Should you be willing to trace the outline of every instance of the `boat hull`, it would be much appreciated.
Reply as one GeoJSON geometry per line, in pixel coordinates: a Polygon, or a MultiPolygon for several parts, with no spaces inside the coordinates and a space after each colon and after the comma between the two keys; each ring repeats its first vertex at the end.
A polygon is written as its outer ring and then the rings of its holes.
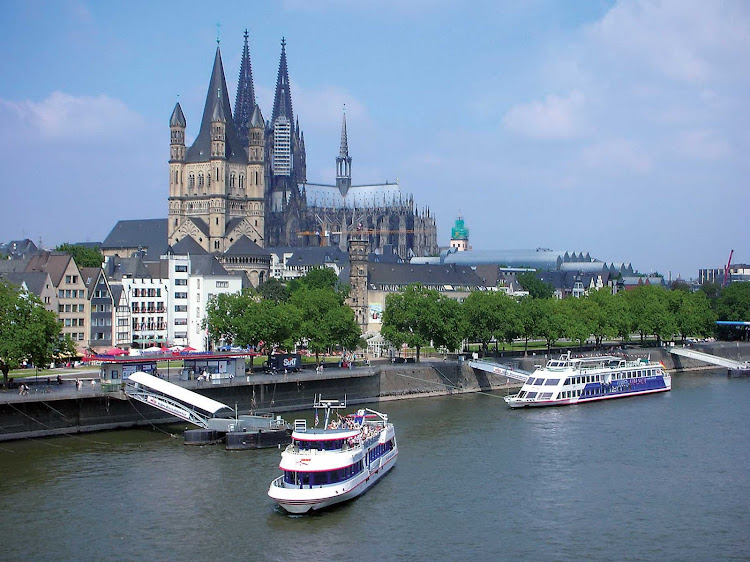
{"type": "Polygon", "coordinates": [[[364,493],[389,471],[395,464],[398,453],[395,449],[391,455],[381,458],[377,468],[372,468],[364,471],[347,482],[329,486],[314,486],[307,488],[286,487],[277,485],[278,479],[271,484],[268,494],[282,509],[291,514],[303,514],[329,507],[355,498],[364,493]]]}
{"type": "Polygon", "coordinates": [[[506,403],[512,408],[542,407],[555,406],[561,406],[579,404],[594,402],[605,400],[623,398],[633,396],[644,395],[662,392],[667,392],[671,390],[671,386],[667,387],[638,391],[625,392],[593,397],[552,400],[545,401],[516,399],[515,397],[506,397],[506,403]]]}

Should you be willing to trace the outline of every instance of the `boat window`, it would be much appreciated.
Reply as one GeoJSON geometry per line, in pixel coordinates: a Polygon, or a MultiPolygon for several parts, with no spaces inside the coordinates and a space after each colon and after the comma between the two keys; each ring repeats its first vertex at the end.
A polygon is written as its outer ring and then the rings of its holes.
{"type": "Polygon", "coordinates": [[[544,383],[545,385],[550,386],[555,386],[559,384],[559,380],[561,379],[547,379],[544,383]]]}
{"type": "Polygon", "coordinates": [[[532,385],[536,384],[535,383],[535,378],[531,378],[531,377],[527,380],[527,384],[532,385]]]}
{"type": "Polygon", "coordinates": [[[528,392],[527,396],[525,396],[529,399],[535,399],[537,395],[537,392],[528,392]]]}
{"type": "Polygon", "coordinates": [[[543,393],[540,395],[540,399],[542,400],[546,400],[551,399],[552,393],[543,393]]]}

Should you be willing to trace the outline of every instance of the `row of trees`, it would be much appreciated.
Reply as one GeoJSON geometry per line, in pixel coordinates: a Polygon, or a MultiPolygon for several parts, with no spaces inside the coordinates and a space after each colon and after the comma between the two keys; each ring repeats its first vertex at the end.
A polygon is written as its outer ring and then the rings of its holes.
{"type": "Polygon", "coordinates": [[[277,280],[272,279],[261,285],[256,293],[246,290],[238,294],[220,294],[209,302],[205,324],[211,339],[241,346],[265,346],[269,353],[277,346],[290,347],[297,342],[304,342],[308,350],[315,353],[317,361],[320,354],[335,346],[339,345],[346,349],[354,349],[361,345],[359,327],[355,320],[353,310],[344,304],[348,292],[346,288],[338,287],[335,272],[329,268],[313,269],[304,277],[284,285],[277,280]]]}
{"type": "Polygon", "coordinates": [[[417,349],[417,358],[421,348],[430,342],[437,347],[456,349],[463,339],[481,343],[485,353],[490,342],[509,342],[523,338],[527,349],[529,340],[543,339],[549,349],[557,340],[566,339],[581,345],[591,338],[598,346],[606,339],[619,338],[627,341],[634,334],[639,334],[642,343],[648,336],[656,337],[657,341],[680,339],[684,342],[689,336],[704,337],[714,334],[716,318],[744,320],[750,318],[750,283],[738,283],[726,289],[714,302],[703,291],[693,292],[667,289],[648,285],[614,295],[607,289],[591,292],[587,297],[559,300],[546,296],[544,287],[535,287],[536,297],[530,296],[517,300],[500,292],[473,292],[460,304],[432,290],[419,285],[410,286],[404,292],[387,296],[382,329],[383,336],[395,345],[406,344],[417,349]]]}
{"type": "Polygon", "coordinates": [[[3,375],[3,386],[7,388],[9,371],[18,367],[25,362],[39,368],[45,368],[57,357],[73,357],[76,352],[75,342],[68,336],[61,338],[61,326],[54,313],[45,309],[43,304],[37,296],[24,291],[20,287],[0,281],[0,369],[3,375]]]}

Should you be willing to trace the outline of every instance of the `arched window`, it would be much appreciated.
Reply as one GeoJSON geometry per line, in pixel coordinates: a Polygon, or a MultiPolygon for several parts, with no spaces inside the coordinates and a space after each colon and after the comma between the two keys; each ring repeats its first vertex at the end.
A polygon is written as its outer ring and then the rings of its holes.
{"type": "Polygon", "coordinates": [[[188,184],[188,188],[192,190],[195,186],[195,177],[193,173],[190,173],[189,175],[188,184]]]}
{"type": "Polygon", "coordinates": [[[240,174],[239,179],[239,187],[240,189],[244,189],[244,174],[240,174]]]}
{"type": "Polygon", "coordinates": [[[198,187],[200,188],[204,187],[204,177],[203,173],[199,173],[198,176],[198,187]]]}
{"type": "Polygon", "coordinates": [[[230,176],[230,187],[233,188],[235,187],[236,179],[236,175],[233,171],[230,176]]]}

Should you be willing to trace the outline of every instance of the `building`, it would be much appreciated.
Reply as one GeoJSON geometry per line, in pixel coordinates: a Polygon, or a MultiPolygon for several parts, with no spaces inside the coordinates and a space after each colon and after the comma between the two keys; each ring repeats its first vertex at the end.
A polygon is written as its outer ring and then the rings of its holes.
{"type": "Polygon", "coordinates": [[[469,244],[469,230],[465,227],[464,220],[460,212],[459,215],[455,222],[454,226],[451,230],[450,247],[459,252],[470,250],[471,248],[469,244]]]}
{"type": "Polygon", "coordinates": [[[51,282],[57,293],[58,305],[57,313],[62,327],[62,335],[70,335],[77,344],[79,351],[83,353],[89,346],[90,336],[88,326],[90,315],[90,302],[88,296],[88,290],[82,274],[72,257],[67,254],[44,251],[31,258],[27,266],[26,272],[40,272],[49,274],[51,282]]]}
{"type": "Polygon", "coordinates": [[[90,317],[89,322],[89,348],[96,352],[102,352],[112,347],[114,342],[115,305],[111,289],[102,268],[98,267],[82,267],[80,271],[86,285],[89,302],[90,317]]]}

